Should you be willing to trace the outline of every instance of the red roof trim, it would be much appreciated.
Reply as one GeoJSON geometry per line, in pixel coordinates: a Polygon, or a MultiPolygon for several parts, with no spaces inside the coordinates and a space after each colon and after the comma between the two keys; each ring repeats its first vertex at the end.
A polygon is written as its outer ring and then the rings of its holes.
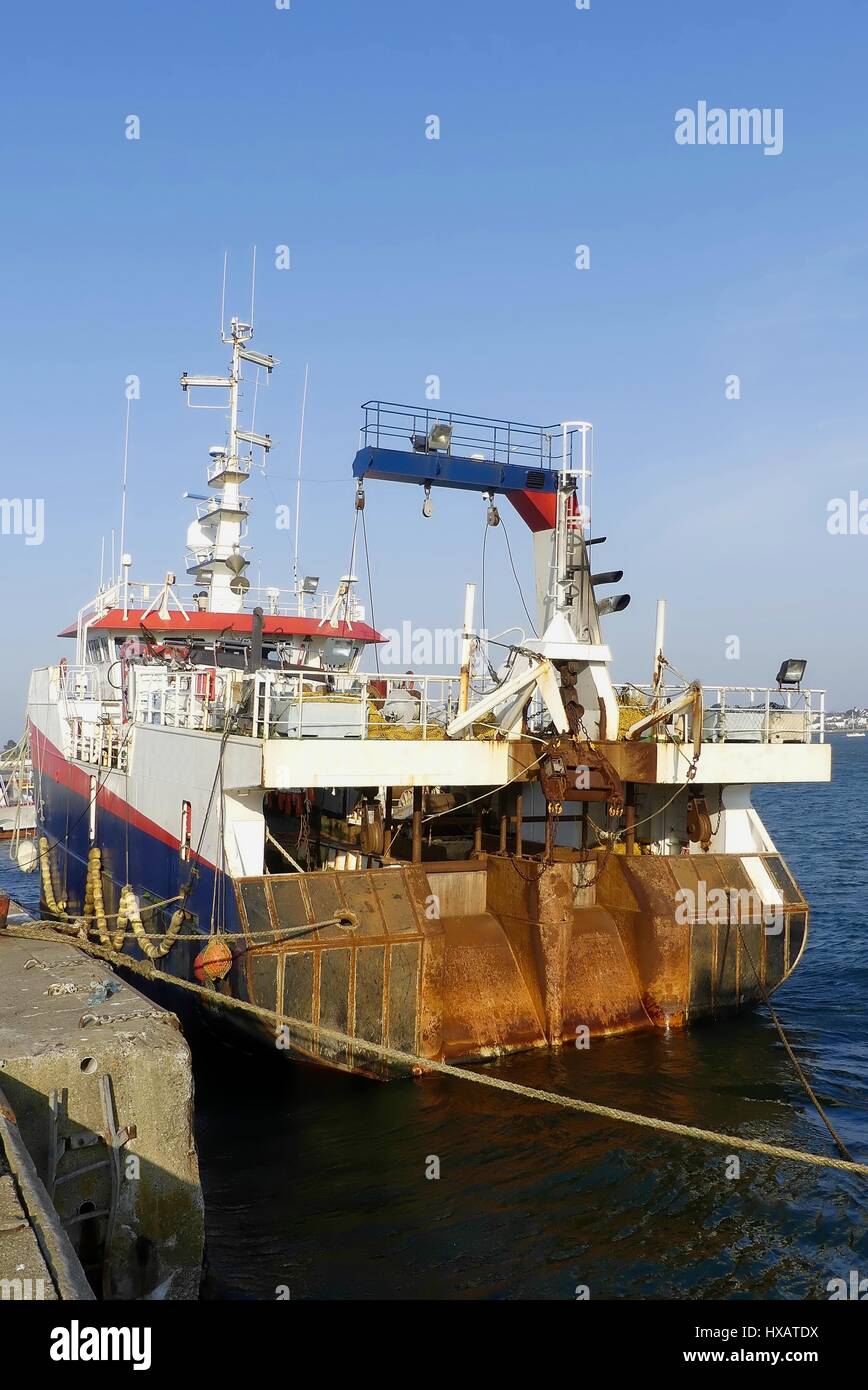
{"type": "MultiPolygon", "coordinates": [[[[197,610],[189,613],[189,622],[181,612],[172,611],[167,620],[160,618],[156,612],[149,613],[145,621],[145,628],[156,635],[173,634],[248,634],[252,631],[253,617],[252,613],[229,613],[201,612],[197,610]]],[[[292,616],[264,615],[264,634],[270,637],[291,636],[350,637],[365,643],[380,643],[388,640],[366,623],[338,621],[334,626],[319,619],[292,616]]],[[[122,609],[115,609],[88,626],[88,631],[110,631],[120,633],[139,633],[144,610],[129,610],[125,621],[122,609]]],[[[58,635],[62,637],[76,637],[76,625],[71,625],[58,635]]]]}

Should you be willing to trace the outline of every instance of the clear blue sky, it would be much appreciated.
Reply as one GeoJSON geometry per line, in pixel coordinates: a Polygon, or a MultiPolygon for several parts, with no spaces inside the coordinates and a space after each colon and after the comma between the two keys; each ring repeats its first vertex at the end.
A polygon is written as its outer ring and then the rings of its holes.
{"type": "MultiPolygon", "coordinates": [[[[227,356],[215,338],[223,249],[231,252],[230,308],[246,312],[250,247],[259,247],[257,345],[282,359],[257,416],[277,440],[266,478],[255,478],[252,532],[268,583],[290,582],[290,538],[273,525],[275,502],[291,501],[304,362],[312,364],[302,521],[302,566],[330,581],[347,566],[359,404],[369,397],[422,402],[427,376],[440,375],[443,407],[541,422],[583,416],[596,424],[595,528],[609,537],[600,562],[625,569],[633,607],[608,623],[619,678],[648,678],[655,598],[669,599],[669,654],[684,673],[710,681],[767,683],[784,656],[807,656],[809,683],[829,687],[832,706],[868,702],[865,623],[868,536],[829,536],[827,501],[867,487],[866,422],[868,243],[866,7],[857,0],[788,3],[598,0],[579,12],[571,0],[293,0],[288,12],[268,0],[150,0],[74,5],[52,1],[5,11],[2,115],[3,495],[45,498],[45,544],[0,536],[7,638],[0,670],[0,734],[19,732],[29,669],[70,649],[54,639],[98,581],[100,537],[117,524],[125,376],[142,378],[132,425],[129,544],[139,576],[180,568],[189,509],[181,490],[201,488],[207,445],[220,437],[219,418],[185,410],[178,373],[221,371],[227,356]],[[784,109],[784,152],[771,158],[759,148],[676,145],[675,110],[709,104],[784,109]],[[274,269],[273,248],[291,246],[292,270],[274,269]],[[591,270],[574,269],[576,244],[591,246],[591,270]],[[741,377],[741,400],[724,399],[726,375],[741,377]],[[725,660],[725,639],[740,636],[741,661],[725,660]],[[425,118],[440,116],[441,140],[425,139],[425,118]],[[124,138],[129,114],[141,118],[141,140],[124,138]]],[[[367,513],[379,626],[459,624],[464,580],[479,578],[483,505],[478,498],[440,495],[433,520],[423,522],[416,489],[371,485],[367,513]]],[[[490,630],[521,615],[501,538],[492,536],[487,579],[490,630]]],[[[511,542],[529,588],[529,547],[521,522],[505,507],[511,542]]]]}

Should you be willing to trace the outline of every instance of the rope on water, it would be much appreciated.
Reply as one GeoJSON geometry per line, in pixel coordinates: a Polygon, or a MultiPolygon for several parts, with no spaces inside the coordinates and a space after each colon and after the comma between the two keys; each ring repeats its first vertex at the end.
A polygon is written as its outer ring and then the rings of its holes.
{"type": "Polygon", "coordinates": [[[750,961],[762,999],[768,1010],[781,1041],[808,1096],[836,1145],[846,1159],[852,1161],[852,1156],[830,1121],[788,1039],[764,985],[752,953],[742,930],[740,923],[736,923],[740,939],[750,961]]]}
{"type": "MultiPolygon", "coordinates": [[[[671,1121],[544,1090],[409,1053],[305,1022],[266,1008],[224,995],[196,983],[165,974],[149,961],[138,961],[92,942],[76,942],[79,948],[150,980],[173,985],[183,990],[206,998],[210,1004],[221,1004],[273,1024],[277,1028],[289,1027],[310,1036],[409,1069],[415,1073],[434,1073],[576,1112],[736,1150],[746,1151],[811,1166],[868,1176],[868,1164],[832,1157],[671,1121]]],[[[4,929],[8,935],[56,943],[70,940],[55,932],[51,923],[37,922],[24,925],[9,925],[4,929]]]]}

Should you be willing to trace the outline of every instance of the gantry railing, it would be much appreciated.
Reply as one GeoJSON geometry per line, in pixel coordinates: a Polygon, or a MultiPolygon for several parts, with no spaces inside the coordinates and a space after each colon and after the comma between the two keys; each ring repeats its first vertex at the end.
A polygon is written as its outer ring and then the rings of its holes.
{"type": "MultiPolygon", "coordinates": [[[[106,696],[105,677],[95,667],[57,667],[58,695],[72,733],[73,756],[108,767],[123,767],[129,723],[219,733],[226,731],[258,739],[405,739],[442,740],[461,707],[461,681],[457,675],[367,674],[342,670],[263,670],[256,673],[210,667],[171,668],[158,663],[131,663],[127,669],[125,690],[106,696]]],[[[825,740],[825,691],[722,686],[703,686],[702,744],[809,744],[825,740]]],[[[618,738],[624,738],[633,725],[683,692],[684,686],[649,687],[629,684],[618,689],[620,720],[618,738]]],[[[692,713],[680,711],[640,734],[640,740],[693,739],[692,713]]],[[[529,704],[526,724],[534,733],[544,733],[551,720],[538,695],[529,704]]],[[[496,712],[472,726],[471,738],[499,737],[496,712]]],[[[470,705],[495,688],[495,680],[474,680],[469,693],[470,705]]]]}
{"type": "MultiPolygon", "coordinates": [[[[701,686],[703,700],[702,743],[808,744],[825,741],[825,690],[793,689],[728,685],[701,686]]],[[[622,735],[635,722],[683,692],[684,686],[664,685],[653,691],[651,687],[628,684],[619,690],[622,735]]],[[[690,713],[680,713],[673,718],[672,725],[685,741],[693,738],[692,719],[690,713]]],[[[666,725],[648,733],[649,738],[666,737],[666,725]]]]}

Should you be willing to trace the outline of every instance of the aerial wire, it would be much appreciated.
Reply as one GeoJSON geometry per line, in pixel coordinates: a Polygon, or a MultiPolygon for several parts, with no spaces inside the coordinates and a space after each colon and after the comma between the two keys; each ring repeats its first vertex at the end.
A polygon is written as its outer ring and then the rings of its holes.
{"type": "Polygon", "coordinates": [[[301,487],[306,407],[308,394],[309,376],[309,363],[306,363],[305,368],[302,407],[301,412],[296,489],[293,564],[293,580],[295,591],[298,596],[298,580],[299,538],[301,487]]]}

